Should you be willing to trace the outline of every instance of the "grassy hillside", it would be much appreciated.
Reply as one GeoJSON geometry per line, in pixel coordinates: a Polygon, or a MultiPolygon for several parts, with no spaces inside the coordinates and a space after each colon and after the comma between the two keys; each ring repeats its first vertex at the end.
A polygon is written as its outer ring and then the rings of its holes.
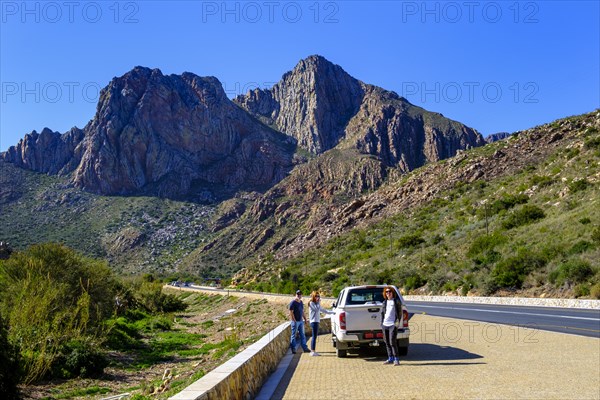
{"type": "MultiPolygon", "coordinates": [[[[272,255],[240,272],[233,282],[260,290],[290,292],[298,286],[306,290],[318,288],[335,295],[344,285],[366,283],[395,283],[409,293],[507,294],[512,293],[539,296],[570,296],[600,298],[600,152],[599,113],[593,113],[558,121],[517,134],[506,140],[469,151],[460,163],[472,163],[476,160],[498,158],[496,169],[504,169],[502,155],[542,135],[554,135],[561,145],[540,161],[528,162],[514,174],[503,175],[487,180],[454,183],[453,188],[440,192],[431,200],[391,215],[378,223],[355,229],[293,259],[278,260],[272,255]]],[[[423,168],[389,185],[388,192],[401,187],[410,179],[421,176],[423,168]]]]}
{"type": "Polygon", "coordinates": [[[61,243],[91,256],[107,259],[113,269],[123,273],[153,272],[167,274],[175,271],[180,260],[200,244],[208,234],[207,225],[213,211],[213,207],[152,197],[134,197],[100,196],[69,187],[64,178],[46,175],[24,170],[0,161],[0,240],[9,242],[15,250],[23,250],[32,244],[48,242],[61,243]]]}

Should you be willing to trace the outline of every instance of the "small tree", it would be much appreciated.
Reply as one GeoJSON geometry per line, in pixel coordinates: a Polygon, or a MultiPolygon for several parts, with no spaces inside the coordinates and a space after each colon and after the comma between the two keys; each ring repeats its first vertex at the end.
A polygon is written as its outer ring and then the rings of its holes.
{"type": "Polygon", "coordinates": [[[0,314],[6,317],[11,328],[9,339],[19,343],[24,374],[23,382],[27,384],[52,375],[56,365],[63,358],[72,356],[64,352],[70,349],[66,344],[72,341],[95,342],[94,338],[101,335],[101,322],[113,314],[115,297],[119,285],[105,264],[82,256],[64,246],[56,244],[35,245],[23,252],[13,253],[9,259],[0,261],[0,314]]]}

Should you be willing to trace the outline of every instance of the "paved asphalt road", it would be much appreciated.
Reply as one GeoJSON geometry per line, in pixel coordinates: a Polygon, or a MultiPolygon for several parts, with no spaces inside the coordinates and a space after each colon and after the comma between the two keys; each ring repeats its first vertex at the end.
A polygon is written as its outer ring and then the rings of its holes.
{"type": "MultiPolygon", "coordinates": [[[[600,310],[525,306],[517,306],[459,303],[450,303],[424,302],[406,301],[410,313],[419,314],[426,314],[436,316],[518,326],[563,333],[567,333],[590,337],[600,338],[600,310]]],[[[230,293],[226,290],[202,287],[203,290],[208,290],[220,293],[230,293]]],[[[278,297],[291,298],[291,295],[282,295],[270,294],[278,297]]],[[[241,294],[246,293],[256,295],[261,293],[237,291],[241,294]]],[[[196,290],[200,287],[192,287],[196,290]]]]}
{"type": "Polygon", "coordinates": [[[420,314],[424,313],[429,315],[510,325],[579,335],[600,338],[600,310],[574,309],[540,307],[493,305],[456,303],[415,302],[407,301],[407,307],[411,313],[420,314]]]}

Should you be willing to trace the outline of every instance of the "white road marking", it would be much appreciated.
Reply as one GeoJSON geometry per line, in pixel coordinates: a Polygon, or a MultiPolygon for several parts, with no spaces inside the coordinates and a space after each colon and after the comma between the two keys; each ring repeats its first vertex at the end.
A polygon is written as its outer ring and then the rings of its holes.
{"type": "Polygon", "coordinates": [[[568,319],[600,321],[600,315],[598,318],[580,317],[550,314],[533,313],[521,312],[505,311],[497,310],[481,309],[471,308],[451,307],[433,306],[420,305],[418,306],[414,306],[414,308],[423,308],[446,309],[450,310],[473,311],[484,312],[509,314],[524,315],[533,316],[552,317],[568,319]]]}

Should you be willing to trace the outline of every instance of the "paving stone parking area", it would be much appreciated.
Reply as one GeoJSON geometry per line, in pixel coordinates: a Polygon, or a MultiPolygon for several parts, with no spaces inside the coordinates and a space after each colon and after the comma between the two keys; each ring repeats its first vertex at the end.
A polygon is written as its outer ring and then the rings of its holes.
{"type": "Polygon", "coordinates": [[[400,366],[382,365],[386,358],[383,353],[371,352],[351,354],[345,359],[337,358],[329,334],[319,336],[317,347],[320,357],[312,357],[308,354],[298,354],[294,356],[286,373],[271,398],[291,400],[324,399],[511,399],[600,399],[600,339],[542,331],[519,327],[420,315],[415,315],[411,320],[411,343],[408,356],[402,357],[400,366]]]}

